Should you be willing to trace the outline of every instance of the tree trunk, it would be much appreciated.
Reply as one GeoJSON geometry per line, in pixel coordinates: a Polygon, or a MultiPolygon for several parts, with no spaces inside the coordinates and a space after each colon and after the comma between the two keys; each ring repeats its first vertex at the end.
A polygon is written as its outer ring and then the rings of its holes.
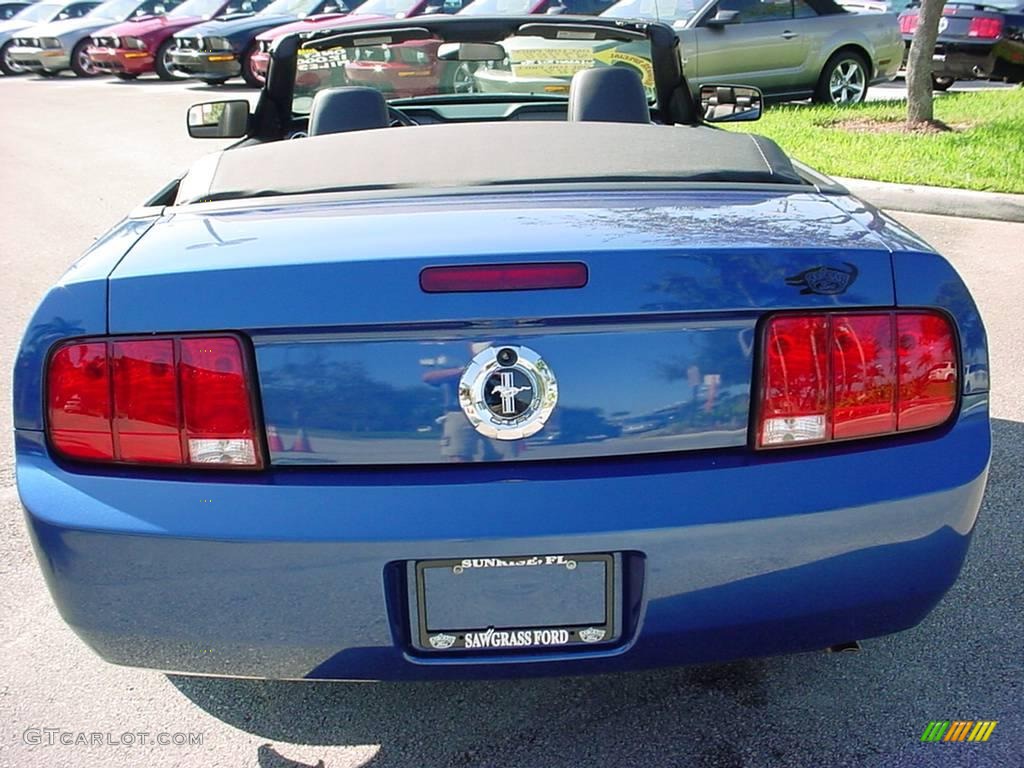
{"type": "Polygon", "coordinates": [[[922,0],[918,12],[918,23],[912,41],[908,57],[906,80],[908,95],[908,123],[914,125],[933,121],[933,103],[932,58],[934,54],[939,25],[945,0],[922,0]]]}

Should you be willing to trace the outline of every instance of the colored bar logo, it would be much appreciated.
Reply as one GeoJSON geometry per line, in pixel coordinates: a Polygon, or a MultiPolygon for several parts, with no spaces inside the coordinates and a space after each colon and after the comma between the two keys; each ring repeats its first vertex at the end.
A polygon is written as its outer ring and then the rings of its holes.
{"type": "Polygon", "coordinates": [[[961,742],[965,741],[976,742],[988,741],[998,721],[931,721],[925,729],[921,737],[921,742],[961,742]]]}

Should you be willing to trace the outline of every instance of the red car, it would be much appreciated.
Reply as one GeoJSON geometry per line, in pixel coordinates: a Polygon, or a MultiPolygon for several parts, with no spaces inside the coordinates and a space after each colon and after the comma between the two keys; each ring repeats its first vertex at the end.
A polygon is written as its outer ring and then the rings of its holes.
{"type": "Polygon", "coordinates": [[[116,75],[120,79],[129,80],[153,71],[163,80],[172,80],[178,77],[171,66],[169,51],[173,43],[173,35],[185,28],[224,14],[251,13],[266,4],[266,0],[188,0],[167,14],[135,18],[102,29],[94,33],[85,54],[99,71],[116,75]]]}
{"type": "MultiPolygon", "coordinates": [[[[436,13],[454,13],[467,4],[467,0],[368,0],[357,7],[349,5],[351,11],[347,15],[356,24],[384,18],[403,18],[436,13]]],[[[337,19],[346,14],[325,14],[278,27],[263,33],[256,38],[260,47],[251,59],[253,71],[260,82],[265,81],[270,59],[269,51],[272,42],[282,36],[293,32],[303,33],[339,26],[337,19]]]]}

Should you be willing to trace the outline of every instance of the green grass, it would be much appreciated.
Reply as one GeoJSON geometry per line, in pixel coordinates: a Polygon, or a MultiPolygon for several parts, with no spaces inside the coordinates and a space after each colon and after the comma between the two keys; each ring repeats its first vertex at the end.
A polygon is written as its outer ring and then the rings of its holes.
{"type": "Polygon", "coordinates": [[[945,133],[903,133],[861,132],[844,129],[838,120],[877,120],[900,123],[906,119],[906,102],[875,102],[848,108],[795,105],[769,106],[760,122],[732,125],[728,128],[765,135],[779,143],[791,156],[827,174],[882,181],[1024,194],[1024,89],[940,95],[935,100],[935,118],[958,130],[945,133]]]}

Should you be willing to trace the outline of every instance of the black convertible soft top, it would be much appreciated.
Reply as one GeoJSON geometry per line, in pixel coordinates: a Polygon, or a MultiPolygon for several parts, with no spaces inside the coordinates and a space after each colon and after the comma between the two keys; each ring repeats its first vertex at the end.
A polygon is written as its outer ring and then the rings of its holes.
{"type": "Polygon", "coordinates": [[[463,123],[357,131],[236,148],[211,155],[198,162],[182,180],[175,204],[292,194],[391,189],[421,189],[573,182],[627,182],[704,181],[746,183],[805,184],[777,144],[763,137],[702,127],[576,122],[507,122],[463,123]]]}

